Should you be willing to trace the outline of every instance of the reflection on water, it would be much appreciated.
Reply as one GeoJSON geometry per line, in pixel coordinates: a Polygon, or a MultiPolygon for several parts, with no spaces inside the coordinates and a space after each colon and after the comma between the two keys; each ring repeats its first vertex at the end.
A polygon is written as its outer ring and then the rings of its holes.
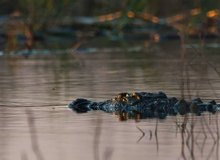
{"type": "Polygon", "coordinates": [[[218,72],[220,56],[213,51],[207,52],[205,61],[200,55],[197,55],[192,50],[184,62],[184,68],[180,58],[178,46],[169,48],[170,47],[158,46],[153,50],[142,53],[97,53],[64,55],[56,58],[54,57],[22,59],[23,58],[0,58],[0,157],[1,160],[7,160],[18,159],[25,160],[34,159],[43,160],[52,159],[56,160],[65,159],[92,159],[99,160],[104,159],[108,160],[113,159],[179,159],[219,159],[219,130],[218,125],[219,121],[218,114],[213,115],[207,114],[197,117],[190,115],[186,117],[169,117],[164,120],[152,119],[148,119],[137,122],[130,120],[121,123],[115,116],[100,112],[92,112],[85,114],[77,114],[68,109],[66,106],[70,101],[78,97],[82,97],[97,100],[109,99],[119,92],[147,91],[156,92],[163,90],[167,95],[181,97],[183,93],[185,98],[199,96],[205,99],[215,99],[219,102],[220,87],[219,89],[220,80],[218,72]]]}

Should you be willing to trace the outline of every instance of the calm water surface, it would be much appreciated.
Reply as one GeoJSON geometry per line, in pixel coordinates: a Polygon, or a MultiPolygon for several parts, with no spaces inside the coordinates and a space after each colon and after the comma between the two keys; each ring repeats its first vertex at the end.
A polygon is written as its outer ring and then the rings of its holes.
{"type": "Polygon", "coordinates": [[[111,98],[120,92],[148,91],[152,92],[165,91],[167,95],[179,97],[183,96],[188,99],[199,96],[205,100],[212,99],[216,99],[219,103],[220,91],[220,79],[218,71],[220,66],[220,56],[217,51],[205,50],[202,55],[191,50],[187,51],[187,55],[181,59],[181,50],[175,44],[170,46],[154,46],[150,49],[140,53],[79,53],[47,58],[17,58],[13,57],[9,58],[4,57],[0,58],[0,160],[13,160],[17,159],[26,160],[30,160],[34,159],[41,160],[74,160],[87,160],[91,159],[98,160],[120,160],[124,159],[129,160],[137,159],[141,160],[152,159],[219,159],[219,135],[218,126],[219,120],[218,115],[205,114],[199,117],[187,116],[189,117],[168,117],[164,120],[150,119],[142,120],[138,122],[131,120],[121,122],[115,115],[108,114],[100,112],[91,112],[87,114],[77,114],[68,109],[66,106],[70,101],[78,97],[88,98],[97,101],[111,98]]]}

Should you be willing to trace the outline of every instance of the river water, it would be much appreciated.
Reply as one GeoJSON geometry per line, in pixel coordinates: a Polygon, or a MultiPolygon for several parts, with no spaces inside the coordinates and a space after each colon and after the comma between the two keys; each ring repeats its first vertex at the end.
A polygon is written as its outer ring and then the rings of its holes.
{"type": "Polygon", "coordinates": [[[219,121],[218,114],[212,114],[206,113],[198,117],[191,115],[186,116],[168,117],[164,120],[153,119],[120,121],[117,116],[97,111],[84,114],[76,114],[66,107],[70,101],[79,97],[88,98],[95,101],[99,101],[112,98],[118,93],[125,92],[145,91],[154,92],[163,91],[169,96],[183,97],[189,99],[200,97],[204,100],[214,99],[220,103],[220,80],[219,69],[220,56],[216,48],[208,48],[201,50],[197,48],[184,50],[177,43],[153,45],[139,52],[79,52],[53,56],[23,58],[14,56],[8,57],[0,57],[0,160],[13,160],[17,159],[26,160],[74,160],[93,160],[130,160],[137,159],[141,160],[150,159],[219,159],[219,134],[218,125],[219,121]]]}

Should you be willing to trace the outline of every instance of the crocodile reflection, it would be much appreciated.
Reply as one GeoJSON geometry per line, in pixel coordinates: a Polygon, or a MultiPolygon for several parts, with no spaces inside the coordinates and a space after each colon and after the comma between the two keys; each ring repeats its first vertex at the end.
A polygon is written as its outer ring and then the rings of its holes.
{"type": "Polygon", "coordinates": [[[178,114],[183,115],[190,113],[200,116],[204,112],[209,112],[214,113],[220,110],[220,104],[218,104],[213,100],[208,102],[204,102],[199,98],[194,99],[191,101],[187,101],[183,99],[179,99],[175,97],[167,97],[166,93],[160,92],[156,93],[142,92],[136,92],[134,93],[122,93],[118,94],[115,98],[101,102],[96,102],[83,98],[79,98],[75,100],[68,104],[69,108],[78,113],[84,113],[95,110],[100,110],[109,113],[113,113],[120,116],[121,120],[132,119],[158,118],[163,119],[169,116],[174,116],[178,114]]]}

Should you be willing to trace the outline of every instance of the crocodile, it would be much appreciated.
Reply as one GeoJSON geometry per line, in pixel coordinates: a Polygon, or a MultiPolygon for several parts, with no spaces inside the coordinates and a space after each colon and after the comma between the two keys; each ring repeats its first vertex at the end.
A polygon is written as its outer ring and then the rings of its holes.
{"type": "Polygon", "coordinates": [[[204,112],[208,112],[215,113],[220,110],[220,104],[218,104],[213,100],[208,102],[204,102],[199,98],[194,99],[189,101],[183,99],[179,99],[175,97],[167,97],[166,93],[159,91],[161,92],[155,93],[146,92],[124,93],[120,93],[112,99],[100,102],[96,102],[83,98],[79,98],[75,100],[68,104],[69,108],[78,113],[84,113],[95,110],[100,110],[109,113],[113,113],[120,116],[122,120],[129,119],[133,119],[158,118],[163,119],[168,116],[185,115],[191,113],[195,115],[200,116],[204,112]]]}

